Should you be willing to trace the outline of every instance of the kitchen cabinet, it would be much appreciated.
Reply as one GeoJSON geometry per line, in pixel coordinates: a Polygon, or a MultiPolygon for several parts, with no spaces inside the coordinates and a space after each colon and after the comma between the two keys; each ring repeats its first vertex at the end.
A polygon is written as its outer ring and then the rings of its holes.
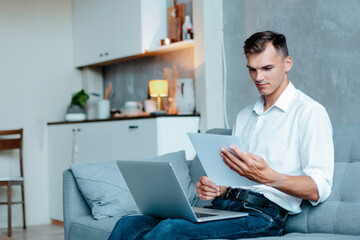
{"type": "Polygon", "coordinates": [[[71,163],[93,163],[102,162],[110,160],[128,160],[142,158],[149,158],[175,151],[185,150],[187,159],[191,159],[196,155],[186,134],[188,132],[197,132],[199,124],[199,116],[173,116],[169,117],[163,116],[160,117],[124,120],[100,121],[88,121],[76,123],[48,123],[48,148],[49,170],[49,183],[50,217],[54,220],[63,221],[62,198],[62,174],[64,170],[68,168],[71,163]]]}
{"type": "Polygon", "coordinates": [[[146,0],[73,0],[73,29],[74,51],[74,63],[76,67],[81,67],[143,53],[148,49],[156,48],[160,43],[160,39],[166,38],[166,0],[154,0],[150,1],[146,0]]]}

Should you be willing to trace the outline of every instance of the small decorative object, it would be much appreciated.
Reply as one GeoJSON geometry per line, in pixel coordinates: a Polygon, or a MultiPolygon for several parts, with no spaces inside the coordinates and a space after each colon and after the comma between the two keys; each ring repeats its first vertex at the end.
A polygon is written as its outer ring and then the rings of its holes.
{"type": "Polygon", "coordinates": [[[98,102],[97,106],[98,112],[98,119],[106,119],[110,117],[110,97],[112,93],[112,84],[113,83],[109,82],[105,90],[104,99],[102,99],[98,102]]]}
{"type": "Polygon", "coordinates": [[[82,90],[72,95],[71,103],[67,110],[67,114],[65,116],[65,120],[68,121],[82,121],[86,119],[85,106],[85,105],[89,98],[89,96],[82,88],[82,90]]]}
{"type": "Polygon", "coordinates": [[[164,38],[166,39],[162,39],[160,40],[160,44],[161,46],[165,46],[175,42],[174,40],[169,38],[164,38]]]}
{"type": "Polygon", "coordinates": [[[162,110],[161,109],[161,97],[167,97],[168,95],[168,81],[166,80],[150,80],[149,83],[149,95],[152,97],[156,97],[157,99],[157,111],[152,114],[165,114],[166,112],[162,110]]]}
{"type": "Polygon", "coordinates": [[[121,110],[120,109],[112,108],[114,109],[110,109],[110,114],[111,118],[115,118],[117,116],[121,114],[121,110]]]}
{"type": "Polygon", "coordinates": [[[187,40],[192,39],[193,36],[192,31],[193,27],[191,22],[190,20],[190,16],[187,15],[185,18],[184,25],[183,23],[182,30],[182,40],[187,40]]]}
{"type": "Polygon", "coordinates": [[[177,107],[178,114],[193,114],[195,110],[195,98],[194,83],[193,79],[189,78],[185,78],[181,79],[177,79],[177,87],[175,95],[176,109],[177,107]]]}
{"type": "Polygon", "coordinates": [[[177,86],[177,82],[176,84],[179,74],[179,70],[176,65],[173,65],[172,69],[168,68],[164,68],[163,75],[164,78],[168,81],[169,87],[169,91],[168,104],[167,113],[170,114],[177,114],[177,111],[175,103],[175,93],[177,86]]]}
{"type": "Polygon", "coordinates": [[[107,99],[103,99],[98,102],[98,119],[106,119],[110,117],[110,101],[107,99]]]}
{"type": "Polygon", "coordinates": [[[157,111],[156,110],[156,106],[157,102],[152,99],[146,99],[144,102],[144,104],[145,112],[149,113],[157,111]]]}
{"type": "Polygon", "coordinates": [[[141,102],[142,101],[126,101],[122,109],[121,108],[121,113],[126,114],[132,114],[134,115],[142,113],[142,110],[143,106],[141,102]]]}

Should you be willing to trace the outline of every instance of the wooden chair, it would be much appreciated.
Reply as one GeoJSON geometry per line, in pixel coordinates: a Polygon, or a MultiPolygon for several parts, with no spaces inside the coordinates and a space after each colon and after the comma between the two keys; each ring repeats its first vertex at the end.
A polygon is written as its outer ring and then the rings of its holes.
{"type": "Polygon", "coordinates": [[[0,131],[0,150],[6,150],[19,149],[20,169],[20,177],[0,177],[0,187],[5,186],[7,187],[7,202],[0,202],[0,206],[6,204],[8,207],[8,235],[10,238],[12,234],[11,227],[11,204],[22,204],[23,220],[23,228],[26,229],[25,207],[24,194],[24,183],[23,172],[22,149],[23,143],[22,145],[23,135],[23,128],[18,130],[12,130],[0,131]],[[11,196],[11,189],[13,185],[21,185],[21,201],[13,202],[11,196]],[[13,135],[19,135],[18,136],[13,135]]]}

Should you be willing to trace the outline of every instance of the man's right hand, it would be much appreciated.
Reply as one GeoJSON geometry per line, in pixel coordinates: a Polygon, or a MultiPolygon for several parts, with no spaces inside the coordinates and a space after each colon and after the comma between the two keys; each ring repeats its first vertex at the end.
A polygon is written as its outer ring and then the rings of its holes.
{"type": "Polygon", "coordinates": [[[216,197],[222,196],[225,192],[226,190],[226,186],[219,186],[209,180],[208,177],[202,175],[196,185],[199,198],[205,200],[211,200],[215,198],[216,197]]]}

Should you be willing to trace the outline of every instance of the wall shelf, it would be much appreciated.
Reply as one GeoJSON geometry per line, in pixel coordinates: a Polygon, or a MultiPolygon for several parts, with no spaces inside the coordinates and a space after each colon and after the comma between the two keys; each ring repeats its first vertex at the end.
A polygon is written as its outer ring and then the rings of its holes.
{"type": "Polygon", "coordinates": [[[104,66],[109,65],[115,63],[123,62],[141,58],[153,56],[160,55],[177,51],[182,50],[189,49],[194,47],[194,40],[187,40],[183,41],[174,43],[154,49],[145,51],[145,53],[138,54],[108,61],[96,64],[90,65],[91,66],[104,66]]]}

